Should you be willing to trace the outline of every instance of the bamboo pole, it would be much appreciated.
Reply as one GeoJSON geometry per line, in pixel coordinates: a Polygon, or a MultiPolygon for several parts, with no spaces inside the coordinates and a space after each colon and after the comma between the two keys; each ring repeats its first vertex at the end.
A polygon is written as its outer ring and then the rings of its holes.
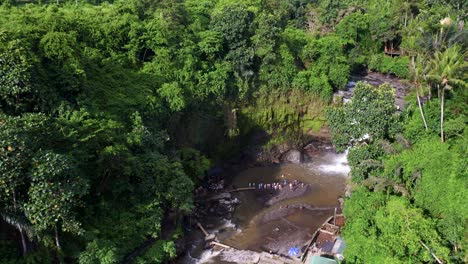
{"type": "Polygon", "coordinates": [[[421,241],[419,242],[421,243],[423,247],[425,247],[434,258],[439,264],[443,264],[443,262],[432,252],[426,244],[421,241]]]}
{"type": "Polygon", "coordinates": [[[334,210],[333,223],[333,225],[337,226],[336,225],[336,215],[337,209],[335,206],[334,210]]]}
{"type": "Polygon", "coordinates": [[[228,249],[232,249],[233,248],[229,246],[218,242],[213,241],[209,243],[211,243],[211,244],[223,247],[228,249]]]}
{"type": "Polygon", "coordinates": [[[256,188],[254,187],[246,187],[244,188],[240,188],[228,191],[228,193],[240,191],[249,190],[253,190],[256,188]]]}
{"type": "Polygon", "coordinates": [[[205,235],[207,238],[209,235],[209,234],[202,226],[198,221],[197,224],[197,225],[200,229],[205,235]]]}

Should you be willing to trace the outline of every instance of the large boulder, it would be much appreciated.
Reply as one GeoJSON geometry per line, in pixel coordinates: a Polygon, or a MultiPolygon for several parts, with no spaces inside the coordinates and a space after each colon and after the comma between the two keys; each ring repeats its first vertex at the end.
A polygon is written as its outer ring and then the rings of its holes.
{"type": "Polygon", "coordinates": [[[286,153],[282,155],[281,160],[283,162],[290,162],[295,164],[299,164],[303,162],[303,157],[302,153],[298,150],[293,149],[286,152],[286,153]]]}
{"type": "Polygon", "coordinates": [[[293,148],[293,147],[289,142],[285,142],[281,144],[280,144],[275,147],[279,154],[280,155],[282,155],[287,152],[293,148]]]}

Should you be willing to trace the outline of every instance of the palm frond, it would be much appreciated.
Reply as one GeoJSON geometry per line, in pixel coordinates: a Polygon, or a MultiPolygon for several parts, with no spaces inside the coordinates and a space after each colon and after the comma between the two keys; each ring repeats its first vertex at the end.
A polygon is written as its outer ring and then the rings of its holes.
{"type": "Polygon", "coordinates": [[[33,226],[26,217],[25,215],[20,212],[16,212],[10,208],[2,208],[4,209],[0,211],[0,216],[4,221],[12,226],[16,229],[20,229],[27,235],[30,240],[34,240],[37,234],[34,227],[33,226]]]}

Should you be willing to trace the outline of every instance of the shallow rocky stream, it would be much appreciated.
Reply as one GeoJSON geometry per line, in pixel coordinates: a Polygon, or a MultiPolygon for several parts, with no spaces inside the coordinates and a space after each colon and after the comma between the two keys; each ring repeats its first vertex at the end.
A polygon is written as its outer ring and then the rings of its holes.
{"type": "MultiPolygon", "coordinates": [[[[227,189],[232,189],[249,187],[249,183],[271,183],[285,181],[297,181],[296,185],[291,190],[288,184],[283,190],[265,189],[246,190],[229,193],[232,195],[221,194],[213,197],[217,202],[230,204],[232,210],[220,215],[213,211],[213,217],[208,216],[202,224],[206,227],[209,233],[216,234],[217,240],[222,243],[238,249],[245,249],[258,252],[265,251],[286,256],[289,248],[293,246],[302,247],[310,238],[323,221],[334,213],[334,208],[339,207],[338,199],[344,195],[347,176],[349,172],[345,153],[336,154],[330,146],[314,153],[308,162],[300,164],[289,163],[249,168],[242,171],[234,176],[227,189]]],[[[233,261],[223,261],[218,252],[210,249],[203,249],[205,239],[199,230],[194,230],[196,234],[191,238],[189,251],[179,263],[232,263],[233,261]]]]}

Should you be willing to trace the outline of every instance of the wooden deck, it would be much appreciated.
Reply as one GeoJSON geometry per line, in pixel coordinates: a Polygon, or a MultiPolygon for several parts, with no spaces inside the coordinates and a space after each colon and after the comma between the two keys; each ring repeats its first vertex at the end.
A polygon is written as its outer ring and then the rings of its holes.
{"type": "Polygon", "coordinates": [[[325,255],[330,257],[334,257],[333,249],[335,248],[335,244],[340,234],[340,229],[345,223],[345,217],[341,214],[337,214],[327,219],[322,225],[314,234],[312,238],[308,243],[301,257],[303,263],[307,263],[310,256],[318,256],[325,255]]]}

